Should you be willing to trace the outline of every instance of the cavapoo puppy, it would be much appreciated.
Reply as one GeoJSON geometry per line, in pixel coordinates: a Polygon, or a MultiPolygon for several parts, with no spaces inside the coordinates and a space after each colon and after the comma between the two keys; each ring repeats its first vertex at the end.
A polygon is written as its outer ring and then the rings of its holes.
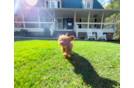
{"type": "Polygon", "coordinates": [[[71,41],[75,40],[75,37],[73,36],[68,37],[68,33],[65,34],[67,35],[60,35],[58,41],[59,46],[60,44],[61,50],[66,60],[67,58],[68,60],[68,56],[72,51],[72,49],[73,45],[71,41]]]}

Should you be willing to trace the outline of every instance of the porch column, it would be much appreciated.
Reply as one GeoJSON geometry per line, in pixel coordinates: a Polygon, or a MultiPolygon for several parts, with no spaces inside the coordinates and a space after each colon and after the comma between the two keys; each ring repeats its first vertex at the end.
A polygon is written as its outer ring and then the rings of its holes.
{"type": "Polygon", "coordinates": [[[38,16],[39,28],[41,28],[40,21],[39,10],[38,11],[38,16]]]}
{"type": "Polygon", "coordinates": [[[88,22],[87,29],[89,29],[89,25],[90,19],[90,11],[88,14],[88,22]]]}
{"type": "Polygon", "coordinates": [[[114,38],[116,27],[117,16],[117,12],[116,14],[116,18],[115,19],[114,26],[113,31],[114,29],[113,38],[114,38]]]}
{"type": "Polygon", "coordinates": [[[76,29],[75,34],[76,32],[76,37],[78,37],[78,25],[77,27],[75,23],[76,21],[76,10],[74,13],[74,31],[76,29]],[[77,28],[75,28],[75,27],[76,27],[77,28]]]}
{"type": "Polygon", "coordinates": [[[22,17],[23,21],[23,25],[25,29],[26,28],[25,25],[24,17],[22,9],[21,10],[22,17]]]}
{"type": "Polygon", "coordinates": [[[102,24],[103,26],[102,22],[103,23],[104,12],[102,13],[101,24],[100,29],[102,29],[102,24]]]}

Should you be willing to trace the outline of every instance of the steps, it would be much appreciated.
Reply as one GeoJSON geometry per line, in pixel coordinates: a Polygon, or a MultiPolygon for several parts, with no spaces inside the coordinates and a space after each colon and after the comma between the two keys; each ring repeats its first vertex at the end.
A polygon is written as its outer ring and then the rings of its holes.
{"type": "Polygon", "coordinates": [[[74,35],[76,38],[76,33],[73,31],[54,31],[53,36],[54,37],[60,37],[58,36],[64,34],[64,36],[67,32],[68,34],[68,36],[74,35]]]}

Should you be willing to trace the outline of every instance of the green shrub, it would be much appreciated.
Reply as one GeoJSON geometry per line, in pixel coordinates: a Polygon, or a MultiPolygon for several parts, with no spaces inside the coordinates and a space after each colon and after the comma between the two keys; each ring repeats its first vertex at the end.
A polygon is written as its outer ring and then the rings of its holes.
{"type": "Polygon", "coordinates": [[[20,31],[22,36],[24,36],[28,35],[28,30],[24,29],[20,29],[22,30],[20,31]]]}
{"type": "Polygon", "coordinates": [[[116,39],[120,40],[120,30],[118,29],[115,34],[114,39],[116,39]]]}
{"type": "Polygon", "coordinates": [[[44,28],[44,36],[51,36],[49,28],[44,28]]]}

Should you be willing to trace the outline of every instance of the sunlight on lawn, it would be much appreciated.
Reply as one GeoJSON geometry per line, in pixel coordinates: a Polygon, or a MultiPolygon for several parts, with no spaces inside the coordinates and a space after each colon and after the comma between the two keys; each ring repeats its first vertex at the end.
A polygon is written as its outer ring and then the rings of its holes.
{"type": "Polygon", "coordinates": [[[21,41],[15,41],[14,44],[14,84],[15,88],[22,87],[35,87],[40,88],[38,87],[45,88],[54,87],[63,88],[67,88],[69,87],[74,88],[78,87],[83,88],[83,87],[100,88],[110,88],[114,87],[119,88],[120,86],[120,44],[118,43],[111,42],[91,41],[73,41],[73,51],[70,56],[69,60],[65,60],[62,54],[59,46],[57,40],[23,40],[21,41]]]}

